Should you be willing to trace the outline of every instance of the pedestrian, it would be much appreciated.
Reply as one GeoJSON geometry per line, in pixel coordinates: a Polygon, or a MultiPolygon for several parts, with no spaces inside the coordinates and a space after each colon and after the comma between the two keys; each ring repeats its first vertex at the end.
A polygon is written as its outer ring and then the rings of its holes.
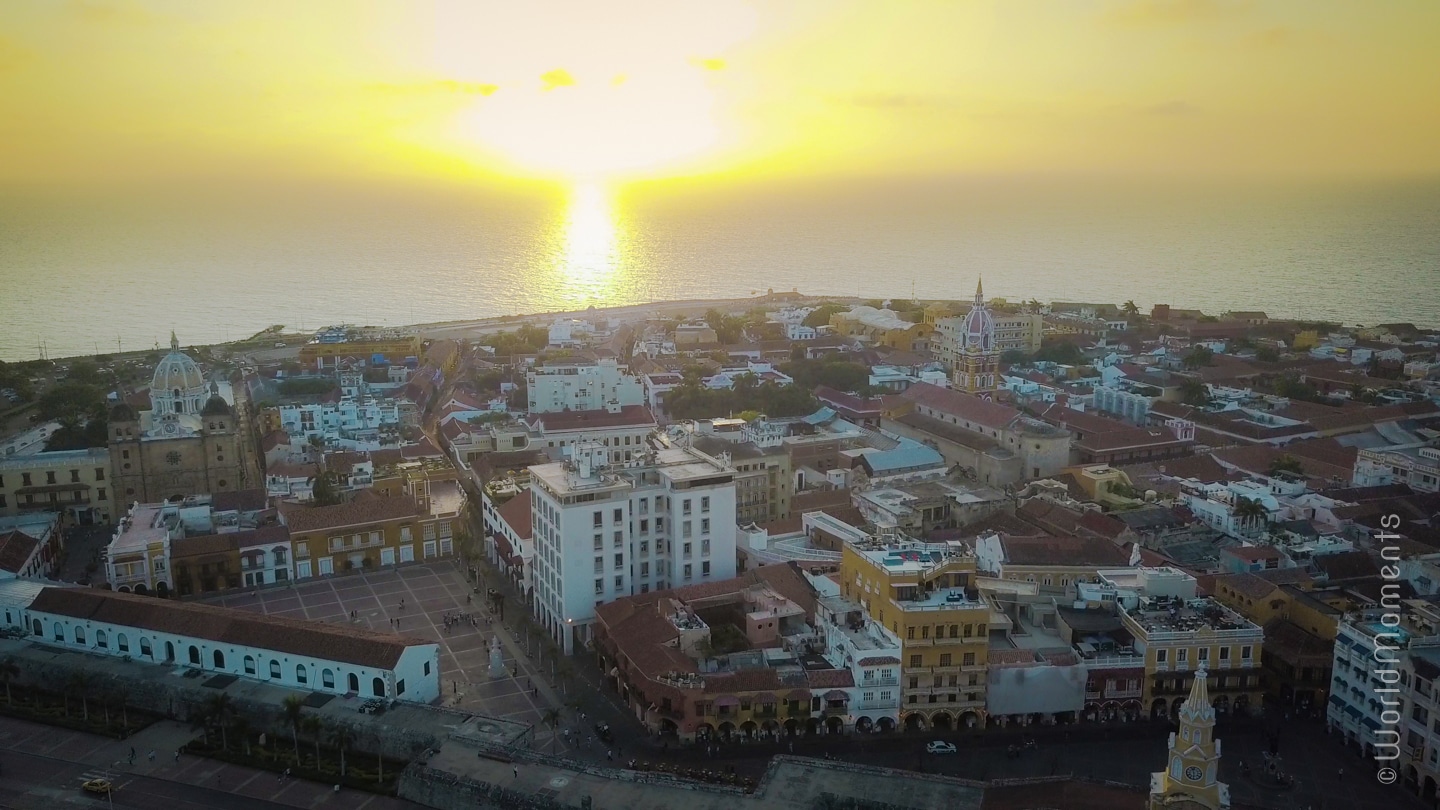
{"type": "Polygon", "coordinates": [[[606,753],[607,757],[607,761],[613,761],[613,751],[609,750],[608,749],[606,753]]]}
{"type": "Polygon", "coordinates": [[[174,763],[178,763],[180,756],[180,752],[177,750],[174,754],[174,763]]]}
{"type": "Polygon", "coordinates": [[[284,778],[288,780],[291,776],[291,769],[287,767],[283,773],[284,778]]]}
{"type": "Polygon", "coordinates": [[[399,604],[399,609],[404,609],[405,605],[405,600],[401,597],[399,604]]]}
{"type": "Polygon", "coordinates": [[[792,740],[789,744],[789,752],[793,754],[794,752],[794,744],[792,740]]]}
{"type": "Polygon", "coordinates": [[[1337,774],[1340,780],[1343,781],[1344,775],[1344,771],[1343,766],[1337,770],[1337,774]]]}
{"type": "Polygon", "coordinates": [[[513,777],[514,776],[517,780],[518,778],[518,766],[512,766],[513,777]]]}
{"type": "Polygon", "coordinates": [[[156,753],[153,749],[148,752],[148,759],[152,762],[156,759],[156,753]]]}
{"type": "Polygon", "coordinates": [[[471,595],[467,594],[466,601],[467,605],[471,603],[471,595]]]}

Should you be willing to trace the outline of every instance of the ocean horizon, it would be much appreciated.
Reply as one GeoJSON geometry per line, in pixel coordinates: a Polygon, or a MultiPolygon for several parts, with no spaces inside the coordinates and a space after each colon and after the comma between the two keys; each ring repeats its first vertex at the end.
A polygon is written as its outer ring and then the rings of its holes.
{"type": "Polygon", "coordinates": [[[1440,328],[1440,181],[1254,185],[1124,184],[1042,180],[855,181],[725,189],[575,187],[546,192],[440,191],[289,194],[197,203],[184,198],[149,197],[102,205],[14,194],[0,196],[0,359],[15,360],[134,350],[165,344],[172,329],[186,345],[242,339],[274,323],[308,331],[334,322],[393,326],[684,299],[744,297],[769,290],[876,298],[967,299],[982,276],[987,296],[1019,300],[1160,303],[1209,311],[1262,310],[1273,316],[1358,324],[1404,321],[1440,328]]]}

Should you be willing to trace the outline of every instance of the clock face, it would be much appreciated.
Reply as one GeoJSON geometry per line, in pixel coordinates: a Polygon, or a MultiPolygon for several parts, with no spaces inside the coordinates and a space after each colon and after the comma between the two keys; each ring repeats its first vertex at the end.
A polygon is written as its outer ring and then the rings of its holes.
{"type": "Polygon", "coordinates": [[[1199,767],[1191,766],[1185,769],[1185,776],[1187,780],[1194,781],[1198,781],[1202,778],[1203,774],[1202,770],[1199,767]]]}

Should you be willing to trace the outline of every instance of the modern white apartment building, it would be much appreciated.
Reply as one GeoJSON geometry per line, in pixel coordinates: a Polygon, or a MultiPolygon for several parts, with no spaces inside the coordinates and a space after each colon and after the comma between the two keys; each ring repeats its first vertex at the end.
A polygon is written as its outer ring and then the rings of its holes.
{"type": "Polygon", "coordinates": [[[529,371],[527,375],[528,397],[528,410],[530,414],[572,411],[601,411],[611,408],[643,405],[645,398],[640,379],[628,373],[628,369],[612,359],[603,359],[593,364],[549,365],[529,371]]]}
{"type": "Polygon", "coordinates": [[[533,612],[567,653],[590,640],[595,607],[625,596],[708,581],[726,580],[735,576],[736,512],[734,470],[727,462],[692,449],[637,450],[629,462],[614,462],[613,448],[592,440],[572,444],[570,461],[532,466],[532,533],[535,546],[533,612]]]}
{"type": "Polygon", "coordinates": [[[314,437],[320,437],[328,446],[352,450],[373,450],[391,446],[398,442],[400,419],[399,407],[394,401],[362,397],[357,399],[345,398],[337,402],[315,403],[300,405],[281,405],[277,407],[281,428],[287,432],[294,443],[302,444],[314,437]]]}

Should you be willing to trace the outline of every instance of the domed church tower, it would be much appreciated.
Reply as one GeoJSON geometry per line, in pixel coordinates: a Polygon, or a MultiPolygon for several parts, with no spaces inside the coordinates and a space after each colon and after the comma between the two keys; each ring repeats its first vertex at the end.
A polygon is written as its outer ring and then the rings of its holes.
{"type": "Polygon", "coordinates": [[[1166,770],[1152,774],[1148,810],[1224,810],[1230,807],[1229,786],[1217,780],[1222,746],[1214,737],[1215,713],[1208,697],[1206,670],[1202,669],[1195,673],[1190,694],[1178,713],[1179,732],[1170,734],[1166,770]]]}
{"type": "Polygon", "coordinates": [[[977,283],[977,289],[971,311],[964,318],[961,328],[961,345],[953,373],[953,381],[956,388],[974,394],[996,391],[999,383],[999,352],[996,341],[994,317],[986,305],[983,294],[983,279],[977,283]]]}
{"type": "Polygon", "coordinates": [[[194,360],[180,350],[178,339],[172,330],[171,341],[171,350],[160,362],[155,369],[150,390],[151,410],[152,416],[156,418],[168,413],[183,414],[199,414],[205,403],[209,392],[200,368],[194,360]]]}

